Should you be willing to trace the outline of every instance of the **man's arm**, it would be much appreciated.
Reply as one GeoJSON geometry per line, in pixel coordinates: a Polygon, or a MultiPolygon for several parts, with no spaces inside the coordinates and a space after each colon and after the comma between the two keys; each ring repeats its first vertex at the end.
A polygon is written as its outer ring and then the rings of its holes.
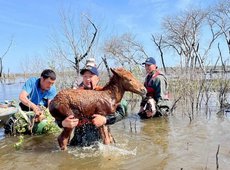
{"type": "Polygon", "coordinates": [[[28,94],[25,90],[21,90],[23,91],[19,94],[19,100],[26,106],[32,109],[35,113],[35,114],[40,115],[40,110],[38,106],[29,100],[27,96],[28,96],[28,94]]]}
{"type": "Polygon", "coordinates": [[[106,118],[106,125],[110,125],[120,121],[125,118],[126,114],[127,114],[125,110],[123,109],[121,105],[118,105],[117,109],[116,110],[115,114],[111,115],[107,115],[106,118]]]}
{"type": "Polygon", "coordinates": [[[103,116],[98,114],[94,114],[94,119],[92,121],[95,126],[99,127],[103,125],[111,125],[121,120],[126,116],[127,112],[127,111],[124,107],[123,105],[123,108],[121,104],[119,105],[118,105],[115,113],[114,114],[106,115],[108,116],[103,116]]]}
{"type": "Polygon", "coordinates": [[[67,117],[63,120],[56,120],[57,125],[61,128],[65,127],[68,128],[73,128],[77,126],[79,121],[79,119],[77,119],[72,115],[71,115],[67,117]]]}
{"type": "Polygon", "coordinates": [[[158,76],[155,83],[156,87],[156,102],[160,101],[164,99],[165,99],[165,95],[167,90],[165,78],[163,76],[159,76],[159,78],[158,76]]]}
{"type": "Polygon", "coordinates": [[[51,101],[51,99],[48,99],[48,108],[49,106],[49,105],[51,101]]]}

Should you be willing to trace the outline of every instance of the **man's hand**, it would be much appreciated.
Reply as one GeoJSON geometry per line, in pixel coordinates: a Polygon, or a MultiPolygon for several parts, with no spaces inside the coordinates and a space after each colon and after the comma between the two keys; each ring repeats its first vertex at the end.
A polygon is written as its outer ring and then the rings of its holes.
{"type": "Polygon", "coordinates": [[[137,113],[142,113],[144,111],[144,107],[142,106],[141,105],[139,112],[137,113]]]}
{"type": "Polygon", "coordinates": [[[40,106],[35,106],[35,108],[33,108],[33,110],[35,113],[35,115],[39,116],[43,114],[42,110],[38,107],[40,106]]]}
{"type": "Polygon", "coordinates": [[[62,121],[62,126],[68,128],[73,128],[77,126],[79,121],[79,119],[77,119],[72,115],[69,116],[62,121]]]}
{"type": "Polygon", "coordinates": [[[149,97],[147,96],[144,98],[143,98],[140,104],[141,107],[144,107],[148,101],[149,99],[149,97]]]}
{"type": "Polygon", "coordinates": [[[151,111],[146,111],[146,114],[148,118],[153,117],[154,113],[151,111]]]}
{"type": "Polygon", "coordinates": [[[99,127],[106,124],[106,117],[98,114],[94,114],[93,116],[92,123],[97,127],[99,127]]]}
{"type": "Polygon", "coordinates": [[[33,110],[35,114],[35,122],[41,122],[44,118],[45,120],[45,114],[44,116],[43,112],[39,106],[34,106],[33,110]]]}

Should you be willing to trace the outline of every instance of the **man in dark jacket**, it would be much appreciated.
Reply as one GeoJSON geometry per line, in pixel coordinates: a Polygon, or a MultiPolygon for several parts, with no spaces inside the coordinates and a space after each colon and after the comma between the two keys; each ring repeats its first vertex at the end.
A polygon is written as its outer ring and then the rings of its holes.
{"type": "MultiPolygon", "coordinates": [[[[117,108],[115,113],[111,115],[105,116],[100,115],[95,113],[92,120],[92,124],[85,124],[79,127],[77,126],[79,120],[75,118],[72,115],[68,117],[61,122],[57,122],[60,128],[61,127],[74,128],[75,126],[74,135],[72,139],[71,138],[70,145],[73,146],[88,146],[93,144],[96,142],[101,140],[101,138],[98,127],[102,126],[103,125],[110,125],[122,119],[126,116],[127,108],[127,104],[123,101],[117,108]]],[[[97,85],[97,84],[99,80],[98,75],[98,71],[96,67],[91,66],[87,66],[87,67],[81,70],[80,73],[82,75],[83,79],[82,83],[79,85],[78,89],[89,90],[96,90],[101,88],[97,85]]]]}
{"type": "Polygon", "coordinates": [[[147,94],[145,99],[141,101],[141,108],[140,106],[139,116],[142,118],[149,118],[158,116],[162,116],[163,112],[168,111],[170,106],[169,102],[168,93],[167,80],[165,76],[162,72],[157,69],[156,61],[154,58],[150,57],[143,63],[141,64],[145,65],[145,68],[147,75],[145,79],[144,86],[145,86],[147,90],[147,94]],[[147,103],[151,103],[151,109],[149,110],[145,108],[147,103]]]}

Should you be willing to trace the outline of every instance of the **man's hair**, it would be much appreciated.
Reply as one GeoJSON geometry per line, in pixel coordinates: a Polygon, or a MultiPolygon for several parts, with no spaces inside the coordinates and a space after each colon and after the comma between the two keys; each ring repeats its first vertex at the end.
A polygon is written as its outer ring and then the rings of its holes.
{"type": "Polygon", "coordinates": [[[42,71],[44,72],[41,73],[41,77],[43,77],[45,79],[49,78],[53,80],[56,80],[56,75],[54,71],[50,69],[46,69],[42,71]]]}

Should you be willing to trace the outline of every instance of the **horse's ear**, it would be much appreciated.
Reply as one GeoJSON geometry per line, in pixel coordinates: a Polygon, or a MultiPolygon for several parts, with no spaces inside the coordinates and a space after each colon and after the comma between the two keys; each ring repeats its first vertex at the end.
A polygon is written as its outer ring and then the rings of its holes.
{"type": "Polygon", "coordinates": [[[118,71],[117,73],[116,69],[114,69],[110,68],[110,69],[114,75],[118,75],[119,77],[118,71]]]}
{"type": "Polygon", "coordinates": [[[115,70],[112,68],[110,68],[111,72],[114,74],[116,74],[115,70]]]}
{"type": "Polygon", "coordinates": [[[119,67],[120,68],[113,69],[111,68],[112,73],[115,75],[120,76],[118,77],[123,77],[123,75],[125,72],[124,73],[125,70],[123,68],[119,67]]]}

